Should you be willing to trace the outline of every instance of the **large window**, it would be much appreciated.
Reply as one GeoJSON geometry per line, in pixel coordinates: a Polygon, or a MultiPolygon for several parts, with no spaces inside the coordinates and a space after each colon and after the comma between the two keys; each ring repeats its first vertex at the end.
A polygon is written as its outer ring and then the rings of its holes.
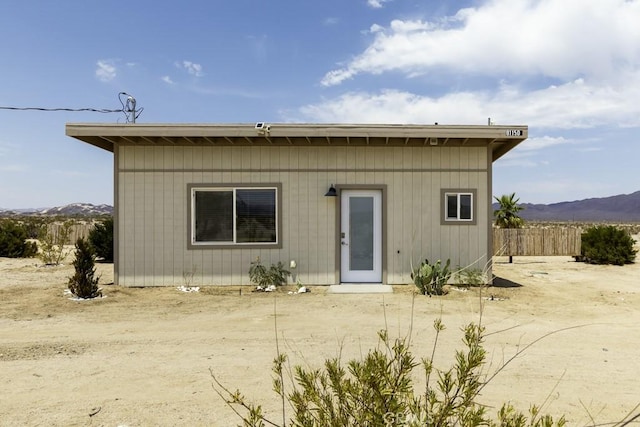
{"type": "Polygon", "coordinates": [[[279,185],[261,186],[198,186],[192,185],[190,189],[191,205],[190,243],[194,246],[266,246],[279,244],[279,216],[278,207],[279,185]]]}
{"type": "Polygon", "coordinates": [[[476,223],[475,214],[475,200],[476,190],[442,190],[443,200],[443,214],[442,223],[461,223],[474,224],[476,223]]]}

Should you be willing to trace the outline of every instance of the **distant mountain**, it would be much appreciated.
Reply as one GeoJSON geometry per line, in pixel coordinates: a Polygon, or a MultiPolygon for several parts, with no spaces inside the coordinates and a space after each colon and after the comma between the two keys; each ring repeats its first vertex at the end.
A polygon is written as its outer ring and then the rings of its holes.
{"type": "Polygon", "coordinates": [[[0,217],[14,216],[18,215],[41,216],[86,216],[113,215],[113,207],[105,204],[96,205],[85,203],[74,203],[68,205],[50,208],[32,209],[18,209],[6,210],[0,209],[0,217]]]}
{"type": "MultiPolygon", "coordinates": [[[[562,202],[551,204],[533,204],[525,203],[521,204],[525,209],[519,213],[525,220],[546,221],[595,221],[640,222],[640,190],[631,194],[619,195],[601,198],[592,198],[578,201],[562,202]]],[[[88,216],[113,215],[113,206],[104,204],[96,205],[85,203],[76,203],[58,207],[37,209],[16,209],[6,210],[0,209],[0,217],[21,215],[48,216],[88,216]]],[[[498,205],[494,202],[493,206],[496,210],[498,205]]]]}
{"type": "MultiPolygon", "coordinates": [[[[602,221],[615,222],[640,222],[640,190],[631,194],[619,195],[601,198],[592,198],[583,200],[550,204],[530,204],[524,203],[520,205],[526,209],[520,212],[520,216],[526,220],[551,221],[589,221],[598,222],[602,221]]],[[[498,204],[494,204],[495,210],[498,204]]]]}

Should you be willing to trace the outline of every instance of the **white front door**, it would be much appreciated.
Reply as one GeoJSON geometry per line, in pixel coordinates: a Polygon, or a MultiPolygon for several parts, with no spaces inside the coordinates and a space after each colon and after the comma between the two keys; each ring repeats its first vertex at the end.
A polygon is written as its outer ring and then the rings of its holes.
{"type": "Polygon", "coordinates": [[[382,190],[341,190],[341,283],[382,283],[382,190]]]}

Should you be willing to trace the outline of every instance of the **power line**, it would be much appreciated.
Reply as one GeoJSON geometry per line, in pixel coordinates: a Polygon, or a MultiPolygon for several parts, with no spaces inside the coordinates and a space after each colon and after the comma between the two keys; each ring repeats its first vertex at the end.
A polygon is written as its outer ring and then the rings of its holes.
{"type": "Polygon", "coordinates": [[[4,110],[25,111],[56,111],[79,112],[87,111],[91,112],[108,113],[113,113],[122,112],[122,109],[107,109],[85,108],[80,108],[76,109],[72,108],[54,108],[32,107],[16,107],[0,106],[0,109],[4,110]]]}
{"type": "Polygon", "coordinates": [[[119,92],[118,98],[122,106],[120,109],[88,108],[57,108],[35,107],[24,107],[4,106],[0,106],[0,110],[25,111],[32,111],[55,112],[59,111],[70,112],[86,112],[109,113],[122,113],[125,115],[127,123],[132,122],[133,124],[145,108],[136,109],[136,101],[134,97],[124,92],[119,92]],[[126,100],[123,101],[122,96],[127,96],[126,100]]]}

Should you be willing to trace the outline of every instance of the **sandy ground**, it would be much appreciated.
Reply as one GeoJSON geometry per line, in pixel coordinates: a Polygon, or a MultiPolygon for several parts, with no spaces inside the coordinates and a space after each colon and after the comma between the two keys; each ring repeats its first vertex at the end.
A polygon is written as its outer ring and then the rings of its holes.
{"type": "Polygon", "coordinates": [[[497,258],[494,268],[498,286],[464,292],[453,290],[445,297],[416,297],[412,314],[413,286],[396,287],[392,295],[332,295],[315,286],[309,294],[289,295],[284,290],[271,294],[250,292],[248,288],[206,288],[197,293],[182,293],[174,287],[135,289],[112,286],[112,265],[98,265],[105,298],[91,301],[72,301],[64,293],[73,266],[41,267],[36,259],[0,259],[0,426],[236,426],[239,421],[213,390],[210,369],[231,389],[239,388],[251,400],[262,405],[276,421],[279,402],[271,389],[271,362],[275,354],[274,304],[281,348],[293,362],[319,367],[324,358],[336,356],[341,347],[344,359],[358,356],[377,343],[376,332],[387,326],[392,336],[405,335],[412,326],[412,350],[417,357],[430,355],[433,341],[433,320],[441,315],[447,328],[440,337],[435,364],[442,369],[450,365],[455,348],[461,348],[461,327],[480,318],[487,329],[486,346],[490,357],[485,371],[490,374],[521,347],[550,333],[513,361],[483,390],[481,401],[497,409],[500,403],[507,400],[526,411],[531,403],[544,404],[546,413],[565,414],[571,426],[619,420],[640,402],[640,263],[622,267],[585,265],[567,257],[523,257],[508,265],[506,258],[497,258]],[[494,300],[482,299],[493,294],[494,300]]]}

